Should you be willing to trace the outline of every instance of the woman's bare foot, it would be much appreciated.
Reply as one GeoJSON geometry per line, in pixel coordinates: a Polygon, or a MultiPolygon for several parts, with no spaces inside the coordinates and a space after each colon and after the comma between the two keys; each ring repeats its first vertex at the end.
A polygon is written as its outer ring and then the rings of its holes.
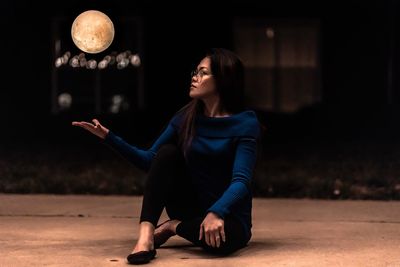
{"type": "Polygon", "coordinates": [[[154,243],[149,241],[148,242],[144,241],[139,241],[139,239],[135,246],[133,250],[132,249],[132,253],[135,253],[141,251],[149,251],[154,249],[154,243]]]}
{"type": "Polygon", "coordinates": [[[156,228],[154,232],[154,247],[157,248],[161,246],[163,244],[171,237],[175,235],[176,235],[176,229],[177,225],[182,221],[176,220],[168,220],[156,228]]]}
{"type": "Polygon", "coordinates": [[[139,237],[137,242],[132,252],[133,253],[135,253],[141,251],[149,251],[154,249],[154,225],[150,223],[145,221],[140,224],[139,233],[139,237]]]}

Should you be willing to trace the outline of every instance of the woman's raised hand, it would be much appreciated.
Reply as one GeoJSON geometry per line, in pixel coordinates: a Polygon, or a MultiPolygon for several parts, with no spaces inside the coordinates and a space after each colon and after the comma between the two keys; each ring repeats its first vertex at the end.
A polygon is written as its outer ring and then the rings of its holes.
{"type": "Polygon", "coordinates": [[[79,122],[75,121],[72,122],[72,125],[81,127],[99,137],[102,139],[106,139],[105,138],[109,132],[109,129],[108,129],[102,125],[100,123],[97,119],[93,119],[92,122],[94,123],[91,123],[83,121],[79,122]]]}

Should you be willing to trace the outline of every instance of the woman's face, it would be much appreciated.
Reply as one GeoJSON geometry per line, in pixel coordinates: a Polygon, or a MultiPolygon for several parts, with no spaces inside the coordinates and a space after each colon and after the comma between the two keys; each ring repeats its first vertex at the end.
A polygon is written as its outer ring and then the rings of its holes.
{"type": "Polygon", "coordinates": [[[205,57],[199,64],[192,77],[191,82],[190,90],[189,94],[191,98],[201,99],[205,99],[211,96],[214,96],[218,94],[216,88],[215,81],[211,73],[210,60],[208,57],[205,57]]]}

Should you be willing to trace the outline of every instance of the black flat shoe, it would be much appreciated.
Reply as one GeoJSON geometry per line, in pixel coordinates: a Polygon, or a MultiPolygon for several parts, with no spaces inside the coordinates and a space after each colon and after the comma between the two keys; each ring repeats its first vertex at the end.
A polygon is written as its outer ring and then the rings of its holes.
{"type": "Polygon", "coordinates": [[[127,260],[129,264],[144,264],[148,263],[153,259],[154,259],[156,255],[156,251],[154,248],[153,250],[147,251],[141,251],[134,253],[130,254],[127,256],[127,260]]]}
{"type": "Polygon", "coordinates": [[[160,224],[155,227],[155,229],[159,228],[159,227],[172,220],[173,219],[169,219],[160,224]]]}
{"type": "MultiPolygon", "coordinates": [[[[160,247],[163,244],[171,237],[175,234],[171,231],[164,231],[164,232],[157,234],[154,235],[154,248],[156,249],[160,247]]],[[[171,221],[171,219],[162,223],[155,228],[156,229],[163,225],[164,224],[170,221],[171,221]]]]}

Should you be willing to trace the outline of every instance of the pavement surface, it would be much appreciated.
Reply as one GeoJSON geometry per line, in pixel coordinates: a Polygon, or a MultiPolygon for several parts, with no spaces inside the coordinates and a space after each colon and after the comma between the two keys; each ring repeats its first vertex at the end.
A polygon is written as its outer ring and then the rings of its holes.
{"type": "MultiPolygon", "coordinates": [[[[382,201],[338,201],[279,199],[257,199],[253,200],[253,236],[248,246],[226,257],[210,255],[177,236],[172,237],[165,245],[157,250],[157,256],[148,266],[198,267],[203,266],[223,267],[302,266],[381,266],[400,267],[400,202],[382,201]]],[[[139,214],[142,200],[141,196],[75,196],[37,195],[18,195],[0,194],[0,267],[53,266],[67,267],[94,266],[127,266],[125,258],[130,252],[137,238],[139,214]]],[[[167,218],[164,212],[160,221],[167,218]]]]}

